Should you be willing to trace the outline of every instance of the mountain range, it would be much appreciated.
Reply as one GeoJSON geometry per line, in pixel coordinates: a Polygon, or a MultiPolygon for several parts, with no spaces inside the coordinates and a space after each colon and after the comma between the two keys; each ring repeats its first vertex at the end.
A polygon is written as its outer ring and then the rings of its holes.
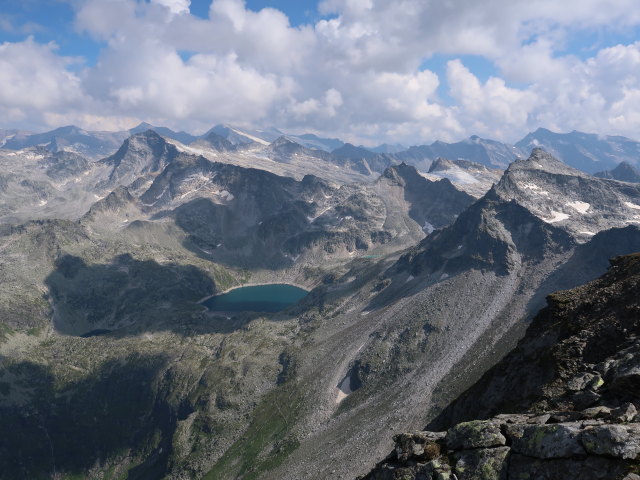
{"type": "Polygon", "coordinates": [[[212,146],[217,149],[216,145],[226,151],[236,150],[251,151],[251,146],[267,146],[282,137],[310,150],[332,153],[336,158],[371,162],[370,170],[378,174],[390,164],[403,162],[414,165],[419,171],[427,172],[432,162],[440,157],[452,160],[464,160],[482,164],[487,167],[504,169],[517,158],[526,158],[533,148],[541,147],[568,165],[590,174],[612,170],[621,162],[636,168],[640,165],[640,143],[622,136],[605,136],[574,131],[569,133],[561,134],[542,128],[530,133],[513,145],[476,136],[454,143],[437,141],[429,145],[412,146],[407,148],[399,144],[391,145],[385,144],[369,148],[353,145],[334,138],[323,138],[313,134],[288,134],[274,128],[260,129],[241,128],[228,125],[216,125],[200,137],[183,132],[177,132],[165,127],[156,127],[146,123],[142,123],[132,129],[119,132],[89,132],[74,126],[62,127],[49,132],[33,134],[8,130],[0,133],[6,149],[18,150],[29,147],[42,146],[54,153],[61,150],[71,151],[92,159],[98,159],[113,153],[127,137],[150,129],[167,138],[186,146],[195,144],[212,146]]]}
{"type": "MultiPolygon", "coordinates": [[[[594,154],[563,161],[539,145],[526,154],[521,148],[474,137],[464,142],[375,152],[331,139],[288,135],[278,131],[215,127],[200,138],[146,126],[116,142],[114,137],[69,128],[48,136],[14,135],[0,151],[0,421],[0,478],[121,478],[298,479],[353,478],[367,473],[390,452],[392,436],[433,423],[435,429],[451,428],[461,421],[503,413],[514,385],[505,385],[501,404],[492,397],[497,374],[507,368],[499,361],[525,338],[510,357],[518,372],[526,369],[521,352],[534,348],[543,322],[537,314],[549,294],[591,281],[606,272],[609,258],[640,251],[640,185],[612,174],[594,177],[571,163],[606,170],[617,164],[604,145],[630,146],[618,137],[593,138],[576,132],[559,137],[540,130],[526,142],[595,142],[594,154]],[[310,290],[305,299],[280,313],[214,312],[201,304],[205,299],[235,286],[287,282],[310,290]],[[534,340],[524,335],[533,319],[534,340]]],[[[613,284],[609,276],[580,298],[596,298],[613,284]]],[[[611,358],[629,346],[612,339],[611,358]]],[[[578,364],[570,374],[585,373],[578,364]]]]}

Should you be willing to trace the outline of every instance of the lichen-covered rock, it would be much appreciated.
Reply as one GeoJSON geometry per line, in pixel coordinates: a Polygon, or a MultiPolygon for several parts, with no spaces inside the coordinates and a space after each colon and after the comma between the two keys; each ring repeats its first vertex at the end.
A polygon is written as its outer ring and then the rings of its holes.
{"type": "Polygon", "coordinates": [[[395,450],[398,461],[403,462],[411,458],[417,458],[431,460],[440,455],[440,447],[439,442],[444,439],[446,432],[431,432],[423,431],[421,432],[415,432],[399,434],[394,437],[396,445],[395,450]]]}
{"type": "Polygon", "coordinates": [[[533,415],[525,414],[499,414],[493,418],[501,424],[516,423],[529,423],[533,415]]]}
{"type": "Polygon", "coordinates": [[[627,425],[605,425],[590,427],[584,430],[581,436],[582,442],[587,452],[598,455],[604,455],[626,459],[636,459],[640,453],[640,424],[629,424],[627,425]]]}
{"type": "Polygon", "coordinates": [[[569,423],[565,424],[529,425],[510,425],[506,427],[507,435],[511,441],[511,446],[514,452],[523,454],[529,456],[543,459],[554,458],[564,458],[576,455],[582,455],[586,454],[585,450],[580,442],[580,435],[581,433],[580,424],[574,423],[569,423]]]}
{"type": "Polygon", "coordinates": [[[604,382],[599,374],[595,374],[586,372],[575,376],[567,382],[567,389],[571,391],[579,391],[587,389],[595,390],[601,386],[602,386],[604,382]]]}
{"type": "Polygon", "coordinates": [[[430,480],[449,480],[452,478],[451,473],[452,471],[450,465],[445,461],[436,459],[424,465],[419,468],[416,473],[416,480],[421,480],[425,479],[430,480]]]}
{"type": "Polygon", "coordinates": [[[640,345],[634,345],[618,358],[605,362],[603,368],[605,371],[605,381],[608,385],[608,388],[613,391],[619,391],[632,394],[636,396],[640,395],[640,354],[640,345]]]}
{"type": "Polygon", "coordinates": [[[616,422],[624,423],[631,422],[636,416],[638,412],[634,404],[632,403],[628,403],[620,407],[611,411],[611,419],[616,422]]]}
{"type": "Polygon", "coordinates": [[[610,413],[611,413],[611,409],[605,406],[597,406],[586,409],[581,412],[581,419],[594,419],[605,418],[609,417],[610,413]]]}
{"type": "Polygon", "coordinates": [[[509,447],[498,447],[496,448],[486,448],[471,450],[465,450],[457,452],[452,456],[455,462],[454,470],[458,480],[507,480],[508,464],[507,459],[509,452],[509,447]]]}
{"type": "Polygon", "coordinates": [[[588,457],[584,459],[549,459],[545,460],[512,453],[510,457],[508,475],[509,480],[613,480],[621,477],[627,472],[627,468],[622,461],[601,457],[588,457]]]}
{"type": "Polygon", "coordinates": [[[501,434],[500,424],[491,421],[487,421],[475,420],[477,421],[464,422],[454,426],[447,431],[446,440],[447,447],[452,450],[460,449],[481,448],[500,446],[506,445],[506,438],[501,434]]]}

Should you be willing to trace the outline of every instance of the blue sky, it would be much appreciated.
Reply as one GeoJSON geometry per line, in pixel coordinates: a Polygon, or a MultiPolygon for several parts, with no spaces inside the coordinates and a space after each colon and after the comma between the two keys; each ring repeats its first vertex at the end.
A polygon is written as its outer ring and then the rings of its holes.
{"type": "Polygon", "coordinates": [[[368,144],[382,141],[416,143],[437,139],[456,140],[473,134],[513,141],[540,126],[559,131],[577,130],[634,136],[640,126],[640,16],[634,0],[603,2],[599,0],[511,0],[432,2],[421,0],[326,0],[319,2],[284,0],[105,0],[0,0],[0,128],[48,129],[72,122],[88,129],[123,129],[142,120],[199,133],[215,123],[278,127],[285,130],[335,136],[368,144]]]}

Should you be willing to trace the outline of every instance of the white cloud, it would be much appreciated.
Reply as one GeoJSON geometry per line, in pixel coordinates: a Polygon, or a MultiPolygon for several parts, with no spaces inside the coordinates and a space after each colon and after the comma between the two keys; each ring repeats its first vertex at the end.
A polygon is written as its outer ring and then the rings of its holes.
{"type": "Polygon", "coordinates": [[[75,60],[61,57],[53,44],[41,45],[31,39],[0,45],[0,109],[5,127],[17,122],[38,127],[73,120],[86,127],[112,125],[144,120],[199,132],[218,122],[262,124],[335,135],[360,141],[374,140],[419,143],[439,138],[453,140],[473,133],[513,141],[539,126],[560,130],[576,129],[636,136],[640,125],[640,43],[602,47],[586,60],[563,53],[574,34],[596,29],[626,28],[640,25],[640,11],[633,0],[619,0],[605,5],[599,0],[486,0],[427,1],[421,0],[323,0],[318,9],[331,16],[312,25],[293,27],[285,14],[271,7],[251,12],[242,0],[214,0],[206,20],[189,14],[190,0],[87,0],[78,4],[76,28],[105,43],[96,65],[79,71],[68,67],[75,60]],[[491,77],[483,81],[464,63],[464,55],[481,55],[496,68],[491,77]],[[453,58],[440,76],[424,67],[435,53],[453,58]]]}
{"type": "Polygon", "coordinates": [[[447,63],[447,77],[452,97],[457,100],[458,109],[462,112],[461,121],[466,123],[470,130],[494,138],[508,138],[527,129],[530,112],[534,109],[538,100],[537,95],[530,89],[517,89],[507,87],[503,79],[491,77],[483,84],[458,60],[454,60],[447,63]]]}
{"type": "Polygon", "coordinates": [[[191,2],[190,0],[152,0],[152,2],[166,7],[174,14],[189,13],[189,9],[191,2]]]}
{"type": "Polygon", "coordinates": [[[4,43],[0,45],[0,116],[9,126],[14,122],[20,126],[28,126],[33,123],[38,126],[43,125],[38,119],[42,112],[51,111],[67,112],[82,107],[85,99],[81,92],[81,81],[76,75],[68,71],[66,67],[75,60],[63,58],[56,54],[56,45],[52,43],[40,45],[30,37],[19,43],[4,43]]]}

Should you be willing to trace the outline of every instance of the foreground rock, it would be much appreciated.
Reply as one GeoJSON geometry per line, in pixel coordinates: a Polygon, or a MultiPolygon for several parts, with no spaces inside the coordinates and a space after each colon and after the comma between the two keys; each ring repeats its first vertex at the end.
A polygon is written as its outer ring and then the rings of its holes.
{"type": "MultiPolygon", "coordinates": [[[[640,455],[640,424],[635,422],[620,424],[609,423],[616,419],[609,415],[599,420],[589,420],[590,412],[583,412],[578,421],[554,423],[552,415],[502,415],[487,420],[466,422],[454,426],[445,432],[431,432],[425,431],[396,435],[394,452],[363,479],[372,480],[443,480],[447,479],[478,480],[543,479],[549,480],[586,479],[634,479],[640,455]]],[[[553,412],[558,416],[569,412],[553,412]]]]}

